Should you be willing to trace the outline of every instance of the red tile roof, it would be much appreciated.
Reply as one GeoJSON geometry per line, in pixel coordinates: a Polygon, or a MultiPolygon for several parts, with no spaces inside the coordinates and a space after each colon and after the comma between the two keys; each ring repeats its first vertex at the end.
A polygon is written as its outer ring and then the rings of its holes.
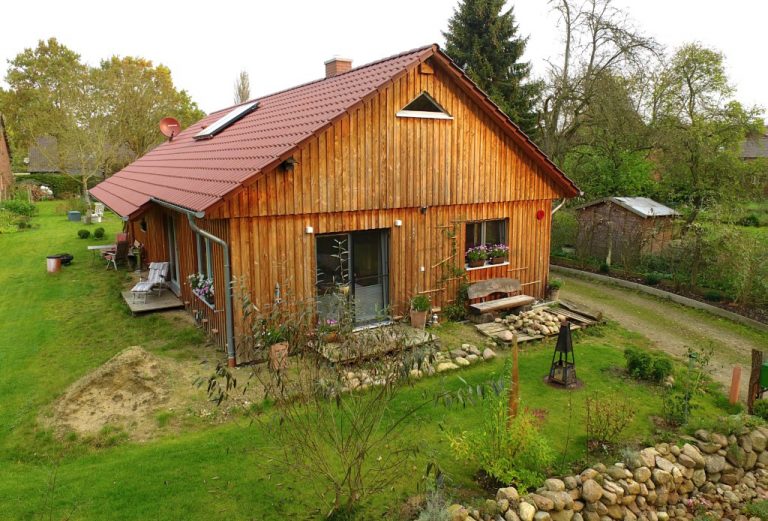
{"type": "MultiPolygon", "coordinates": [[[[251,177],[288,157],[299,144],[324,128],[382,86],[407,72],[412,67],[436,53],[447,59],[436,45],[430,45],[362,66],[330,78],[325,78],[261,98],[257,109],[209,140],[194,140],[193,136],[228,112],[232,107],[212,113],[183,131],[170,142],[163,143],[92,189],[90,193],[120,215],[128,217],[138,212],[154,198],[195,211],[205,211],[251,177]]],[[[567,179],[539,150],[534,149],[562,179],[567,179]]],[[[529,145],[535,147],[518,129],[513,127],[529,145]]],[[[468,81],[458,68],[450,62],[458,74],[468,81]]]]}

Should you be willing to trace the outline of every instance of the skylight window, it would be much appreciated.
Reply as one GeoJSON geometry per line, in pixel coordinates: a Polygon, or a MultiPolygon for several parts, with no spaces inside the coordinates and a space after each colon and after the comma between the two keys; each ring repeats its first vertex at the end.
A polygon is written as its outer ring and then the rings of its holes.
{"type": "Polygon", "coordinates": [[[397,113],[397,117],[425,118],[432,119],[453,119],[451,115],[442,107],[426,92],[422,92],[402,109],[397,113]]]}
{"type": "Polygon", "coordinates": [[[259,103],[258,101],[253,101],[237,107],[216,121],[199,132],[194,137],[195,140],[209,139],[211,138],[256,109],[259,103]]]}

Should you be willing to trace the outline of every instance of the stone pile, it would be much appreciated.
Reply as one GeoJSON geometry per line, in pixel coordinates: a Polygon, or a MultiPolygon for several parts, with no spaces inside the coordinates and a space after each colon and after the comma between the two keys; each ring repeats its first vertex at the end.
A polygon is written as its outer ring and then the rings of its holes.
{"type": "MultiPolygon", "coordinates": [[[[433,361],[425,360],[420,366],[415,362],[409,373],[414,378],[420,378],[425,375],[430,375],[459,369],[480,362],[490,360],[496,357],[495,351],[488,346],[481,351],[476,345],[464,343],[461,348],[448,351],[438,351],[433,354],[433,361]]],[[[371,386],[382,385],[385,378],[378,377],[373,370],[362,368],[357,368],[347,372],[345,376],[345,384],[346,390],[352,390],[365,389],[371,386]]]]}
{"type": "Polygon", "coordinates": [[[742,429],[738,434],[726,435],[700,430],[695,433],[695,437],[683,440],[682,446],[661,443],[628,456],[626,462],[607,466],[599,464],[585,470],[580,474],[558,479],[548,479],[536,492],[521,496],[514,487],[499,489],[495,500],[487,500],[482,509],[468,509],[460,505],[450,505],[449,510],[452,521],[478,520],[499,521],[595,521],[625,520],[661,521],[703,519],[739,521],[756,521],[742,513],[743,506],[751,500],[768,498],[768,428],[758,427],[752,430],[742,429]]]}
{"type": "Polygon", "coordinates": [[[560,322],[566,318],[565,316],[543,308],[532,310],[523,312],[518,315],[512,314],[502,318],[496,319],[497,322],[506,325],[509,331],[510,341],[512,334],[532,336],[542,335],[547,336],[559,333],[560,322]]]}

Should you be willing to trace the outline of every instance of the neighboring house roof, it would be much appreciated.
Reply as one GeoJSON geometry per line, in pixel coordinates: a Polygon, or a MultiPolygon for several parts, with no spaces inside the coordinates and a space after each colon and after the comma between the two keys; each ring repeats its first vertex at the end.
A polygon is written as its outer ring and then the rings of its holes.
{"type": "Polygon", "coordinates": [[[195,211],[205,211],[259,172],[267,171],[289,157],[301,143],[329,127],[335,121],[428,58],[433,57],[442,62],[475,97],[536,161],[545,173],[553,176],[569,195],[577,195],[581,192],[507,116],[434,44],[409,51],[350,70],[344,73],[305,84],[258,99],[258,108],[230,126],[209,140],[194,140],[193,136],[226,114],[232,107],[212,113],[183,131],[171,141],[163,143],[92,189],[91,194],[124,217],[136,214],[154,198],[195,211]]]}
{"type": "Polygon", "coordinates": [[[768,134],[760,134],[747,137],[747,138],[743,144],[740,156],[743,159],[747,159],[768,158],[768,134]]]}
{"type": "Polygon", "coordinates": [[[637,215],[644,218],[650,217],[679,216],[678,212],[668,207],[649,198],[643,197],[609,197],[596,200],[577,207],[575,209],[583,209],[600,204],[611,202],[616,204],[637,215]]]}

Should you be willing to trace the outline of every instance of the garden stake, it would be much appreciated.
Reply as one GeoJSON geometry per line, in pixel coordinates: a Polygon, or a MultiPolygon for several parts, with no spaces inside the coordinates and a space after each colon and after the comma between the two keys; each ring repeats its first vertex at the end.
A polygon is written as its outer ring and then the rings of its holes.
{"type": "Polygon", "coordinates": [[[731,386],[730,388],[729,401],[732,404],[737,404],[739,396],[739,391],[741,372],[741,366],[738,365],[733,368],[731,386]]]}
{"type": "Polygon", "coordinates": [[[512,375],[512,379],[510,388],[509,407],[509,413],[508,422],[511,427],[512,420],[518,415],[519,395],[519,379],[518,356],[518,339],[517,334],[513,334],[513,339],[512,356],[513,354],[512,375]]]}

